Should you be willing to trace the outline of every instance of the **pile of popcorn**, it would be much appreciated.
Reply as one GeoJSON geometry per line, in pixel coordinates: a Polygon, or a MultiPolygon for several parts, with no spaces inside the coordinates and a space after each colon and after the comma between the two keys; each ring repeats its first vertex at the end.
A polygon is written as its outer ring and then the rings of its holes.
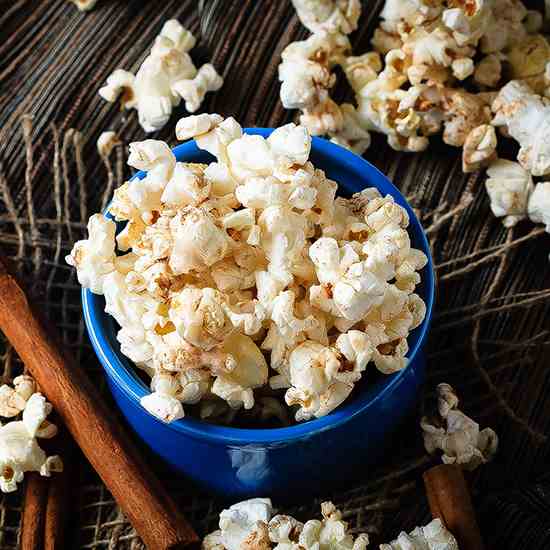
{"type": "Polygon", "coordinates": [[[327,135],[335,142],[361,154],[371,145],[371,131],[385,134],[390,147],[399,151],[418,152],[428,148],[430,135],[441,134],[445,144],[462,148],[463,172],[473,172],[489,165],[488,191],[492,211],[509,227],[526,217],[550,227],[550,183],[540,183],[534,188],[531,176],[548,176],[550,172],[550,45],[541,32],[543,18],[539,12],[526,9],[520,0],[386,0],[380,15],[381,21],[372,38],[373,51],[353,57],[348,34],[356,29],[361,10],[360,0],[292,0],[300,21],[313,33],[307,40],[292,43],[284,49],[279,70],[281,101],[286,108],[301,110],[300,122],[314,135],[327,135]],[[355,94],[356,104],[337,105],[329,95],[336,81],[336,66],[341,67],[355,94]],[[497,130],[501,137],[512,138],[519,143],[518,163],[497,158],[497,130]]]}
{"type": "MultiPolygon", "coordinates": [[[[383,197],[372,187],[348,199],[336,196],[337,185],[309,161],[311,138],[305,127],[289,124],[277,129],[267,138],[245,134],[236,120],[210,113],[180,119],[175,132],[180,141],[195,138],[198,147],[214,155],[218,161],[208,165],[177,162],[166,142],[148,140],[130,145],[129,165],[148,172],[143,179],[128,182],[116,190],[109,213],[126,226],[116,235],[116,223],[98,214],[90,217],[88,239],[76,243],[67,261],[77,268],[79,282],[106,299],[106,310],[120,326],[117,336],[122,352],[151,377],[151,394],[142,399],[142,406],[166,423],[184,416],[184,405],[200,404],[200,416],[209,417],[229,409],[251,409],[255,403],[255,392],[270,386],[292,408],[298,421],[324,416],[345,401],[371,361],[382,373],[392,373],[407,366],[407,335],[425,319],[425,302],[414,291],[428,258],[410,245],[408,213],[389,196],[383,197]]],[[[280,415],[276,399],[268,397],[265,414],[280,415]]]]}
{"type": "Polygon", "coordinates": [[[206,93],[220,89],[223,84],[223,79],[217,72],[212,64],[206,63],[197,70],[188,52],[194,47],[196,40],[192,33],[186,29],[174,18],[164,24],[152,47],[149,55],[143,62],[136,75],[121,69],[116,70],[108,77],[106,85],[99,89],[99,96],[110,102],[120,101],[122,108],[127,109],[135,108],[138,112],[139,122],[145,132],[153,132],[159,130],[168,122],[173,108],[179,105],[183,98],[187,112],[192,113],[199,109],[205,97],[206,93]]]}
{"type": "Polygon", "coordinates": [[[23,480],[25,472],[35,471],[48,478],[52,472],[59,472],[63,470],[63,465],[59,455],[47,456],[45,452],[39,445],[37,439],[48,439],[54,437],[57,432],[56,426],[48,421],[47,416],[52,412],[52,406],[46,400],[42,394],[37,392],[36,384],[30,376],[22,375],[15,378],[12,385],[4,384],[0,387],[0,417],[12,419],[4,424],[0,424],[0,490],[5,493],[16,491],[18,483],[23,480]]]}
{"type": "MultiPolygon", "coordinates": [[[[368,535],[363,533],[354,537],[349,528],[347,522],[342,520],[342,513],[330,502],[321,503],[322,520],[312,519],[303,524],[289,515],[276,514],[269,498],[256,498],[238,503],[221,512],[218,530],[206,536],[201,546],[205,550],[365,550],[369,543],[368,535]]],[[[409,534],[402,532],[395,541],[379,546],[380,550],[424,550],[428,549],[447,550],[458,550],[458,544],[452,534],[447,531],[440,520],[436,519],[424,527],[417,527],[409,534]]]]}

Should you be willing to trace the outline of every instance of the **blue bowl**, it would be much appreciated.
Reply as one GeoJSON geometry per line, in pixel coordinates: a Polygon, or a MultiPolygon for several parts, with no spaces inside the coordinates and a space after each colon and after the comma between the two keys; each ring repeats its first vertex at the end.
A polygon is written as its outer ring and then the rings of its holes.
{"type": "MultiPolygon", "coordinates": [[[[366,380],[359,384],[348,401],[327,416],[289,427],[270,429],[244,429],[214,425],[187,417],[167,425],[149,414],[139,405],[140,398],[149,393],[148,387],[138,378],[135,367],[120,352],[114,320],[104,312],[104,298],[84,289],[82,295],[84,317],[91,342],[107,376],[110,389],[120,409],[136,435],[171,467],[204,488],[230,499],[240,499],[255,496],[273,496],[289,499],[315,495],[355,479],[368,477],[369,470],[392,442],[392,437],[402,420],[413,410],[424,375],[425,365],[422,351],[430,322],[434,298],[434,272],[428,243],[418,219],[397,188],[377,169],[359,156],[323,139],[313,138],[310,160],[339,185],[341,195],[349,195],[370,186],[394,197],[395,201],[406,209],[410,217],[409,230],[413,246],[424,251],[430,260],[422,272],[422,284],[416,289],[427,305],[426,316],[422,324],[409,335],[409,363],[405,369],[389,376],[377,375],[373,366],[367,368],[366,380]]],[[[174,154],[179,161],[209,163],[214,158],[198,148],[193,140],[174,148],[174,154]]],[[[254,128],[244,130],[250,134],[269,135],[273,129],[254,128]]],[[[141,172],[134,177],[143,178],[145,173],[141,172]]]]}

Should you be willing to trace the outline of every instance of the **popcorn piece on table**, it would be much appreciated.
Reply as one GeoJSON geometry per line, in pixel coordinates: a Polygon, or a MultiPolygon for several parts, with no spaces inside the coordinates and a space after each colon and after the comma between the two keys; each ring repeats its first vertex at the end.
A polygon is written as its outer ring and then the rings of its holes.
{"type": "MultiPolygon", "coordinates": [[[[178,121],[177,135],[183,139],[195,138],[197,145],[218,157],[210,166],[177,162],[168,145],[158,140],[131,143],[128,164],[147,173],[143,178],[125,184],[117,190],[109,212],[126,225],[115,239],[115,223],[97,214],[90,219],[89,238],[77,243],[67,261],[76,267],[80,283],[105,296],[106,312],[116,319],[121,351],[151,378],[151,392],[141,403],[151,414],[168,423],[184,416],[186,405],[201,403],[204,416],[217,415],[214,395],[226,404],[220,414],[230,415],[230,409],[257,409],[255,390],[268,385],[275,389],[286,389],[286,402],[297,407],[293,412],[299,420],[326,415],[346,399],[370,362],[386,374],[405,367],[408,333],[422,322],[426,306],[414,292],[427,258],[409,245],[407,211],[371,188],[349,199],[335,197],[337,186],[310,162],[311,137],[304,127],[289,123],[267,137],[244,134],[236,121],[213,114],[201,114],[178,121]]],[[[364,135],[344,135],[352,139],[365,140],[364,135]]]]}
{"type": "Polygon", "coordinates": [[[24,374],[15,378],[13,386],[3,385],[0,389],[0,416],[12,418],[22,413],[21,420],[11,420],[0,427],[0,491],[5,492],[11,492],[17,490],[17,484],[23,480],[24,473],[30,471],[37,471],[43,476],[50,476],[52,472],[62,471],[63,467],[60,457],[56,455],[48,456],[38,444],[37,438],[50,438],[56,435],[57,427],[46,420],[51,411],[52,407],[41,394],[36,392],[36,385],[31,377],[24,374]]]}
{"type": "Polygon", "coordinates": [[[211,64],[204,65],[197,71],[188,53],[193,47],[196,41],[193,35],[176,20],[172,19],[165,23],[154,43],[149,54],[135,75],[127,71],[117,69],[108,78],[105,86],[99,90],[99,95],[109,102],[116,102],[120,97],[121,105],[124,109],[137,108],[140,125],[147,132],[153,132],[162,128],[169,119],[173,108],[179,105],[181,98],[185,100],[187,110],[192,113],[199,108],[207,92],[218,90],[224,82],[211,64]]]}
{"type": "Polygon", "coordinates": [[[520,146],[520,150],[518,154],[518,162],[534,176],[543,176],[550,173],[550,105],[540,96],[534,93],[528,85],[520,81],[511,81],[502,88],[492,105],[495,116],[492,125],[499,126],[505,126],[509,135],[517,141],[520,146]]]}
{"type": "Polygon", "coordinates": [[[497,159],[489,165],[487,172],[488,178],[485,183],[486,189],[490,199],[491,210],[495,216],[503,218],[503,224],[507,227],[511,227],[526,217],[528,209],[528,203],[534,189],[531,175],[519,163],[503,159],[497,159]]]}
{"type": "Polygon", "coordinates": [[[250,550],[257,549],[268,550],[272,548],[279,550],[290,550],[323,548],[327,550],[365,550],[369,542],[368,535],[363,533],[355,537],[350,533],[347,522],[342,520],[342,515],[330,501],[321,503],[322,520],[312,519],[303,524],[289,515],[275,515],[270,499],[256,498],[238,503],[221,512],[219,525],[220,529],[206,536],[202,543],[203,550],[250,550]]]}
{"type": "Polygon", "coordinates": [[[402,532],[397,539],[387,544],[380,545],[380,550],[423,550],[426,548],[437,548],[437,550],[459,550],[458,543],[451,533],[447,531],[440,519],[435,519],[427,525],[422,527],[417,527],[409,534],[402,532]]]}
{"type": "Polygon", "coordinates": [[[433,420],[424,416],[421,421],[421,427],[424,433],[424,442],[427,452],[431,454],[439,449],[443,452],[442,461],[446,464],[456,464],[467,470],[473,470],[481,464],[489,462],[495,454],[498,446],[498,439],[496,434],[490,427],[480,431],[478,424],[458,409],[458,398],[450,384],[439,384],[437,388],[439,417],[433,420]]]}

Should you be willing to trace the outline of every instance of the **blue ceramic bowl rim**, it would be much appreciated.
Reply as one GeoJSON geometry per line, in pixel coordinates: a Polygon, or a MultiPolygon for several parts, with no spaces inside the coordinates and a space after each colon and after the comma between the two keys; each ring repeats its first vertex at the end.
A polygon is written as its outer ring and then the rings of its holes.
{"type": "MultiPolygon", "coordinates": [[[[222,426],[187,417],[168,424],[156,419],[160,423],[175,431],[197,439],[221,442],[225,444],[246,445],[273,443],[282,443],[311,436],[334,428],[347,422],[357,415],[362,414],[377,401],[389,393],[411,367],[425,340],[431,321],[435,292],[435,277],[429,244],[423,228],[411,207],[401,193],[385,175],[369,162],[349,150],[321,138],[312,137],[312,148],[325,156],[337,158],[339,164],[361,169],[384,179],[391,189],[390,194],[395,198],[399,198],[407,210],[412,224],[416,224],[419,230],[418,235],[423,251],[428,257],[428,262],[423,271],[425,290],[423,295],[426,305],[426,314],[423,323],[414,330],[419,332],[415,345],[408,355],[408,364],[406,368],[396,373],[387,376],[388,380],[379,391],[373,394],[372,389],[367,388],[364,395],[358,395],[349,403],[345,403],[326,416],[288,427],[251,429],[222,426]]],[[[107,315],[99,306],[98,297],[83,287],[81,296],[85,322],[92,345],[105,371],[114,383],[136,406],[141,407],[139,399],[151,392],[132,370],[138,367],[128,368],[120,358],[120,352],[114,349],[104,334],[98,317],[107,315]]],[[[184,160],[185,153],[191,153],[196,146],[195,141],[191,140],[174,148],[173,152],[179,160],[184,160]]],[[[244,128],[245,133],[267,136],[272,132],[273,128],[244,128]]],[[[144,177],[145,173],[140,170],[131,180],[144,177]]]]}

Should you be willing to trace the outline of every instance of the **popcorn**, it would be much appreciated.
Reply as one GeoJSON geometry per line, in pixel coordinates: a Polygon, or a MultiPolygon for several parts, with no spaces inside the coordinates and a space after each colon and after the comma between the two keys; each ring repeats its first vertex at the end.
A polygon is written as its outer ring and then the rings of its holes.
{"type": "Polygon", "coordinates": [[[495,159],[497,155],[496,151],[497,139],[494,128],[490,124],[485,124],[473,129],[466,138],[464,143],[462,159],[462,168],[465,173],[473,172],[479,170],[481,166],[488,164],[495,159]]]}
{"type": "Polygon", "coordinates": [[[503,159],[496,159],[489,167],[487,171],[488,176],[485,186],[491,202],[490,206],[494,215],[503,219],[503,224],[507,227],[512,227],[526,216],[529,198],[533,191],[533,182],[530,174],[517,163],[503,159]]]}
{"type": "Polygon", "coordinates": [[[459,400],[451,386],[447,384],[439,384],[437,388],[439,414],[440,418],[433,420],[424,416],[421,421],[421,427],[424,433],[424,444],[427,452],[432,454],[438,449],[442,451],[442,461],[447,464],[456,464],[467,470],[473,470],[480,465],[490,461],[495,454],[498,446],[498,438],[494,431],[489,428],[479,431],[479,425],[457,408],[459,400]]]}
{"type": "Polygon", "coordinates": [[[520,164],[534,176],[542,176],[550,173],[550,107],[541,96],[535,95],[529,86],[519,81],[510,81],[499,93],[491,106],[496,115],[492,123],[497,126],[505,125],[509,135],[519,143],[520,149],[517,157],[520,164]]]}
{"type": "Polygon", "coordinates": [[[366,315],[370,309],[381,302],[384,291],[384,282],[369,270],[365,262],[361,262],[357,253],[347,244],[341,249],[335,239],[323,237],[319,239],[310,247],[309,254],[311,259],[315,265],[317,276],[321,284],[312,286],[310,290],[310,299],[315,306],[322,310],[353,321],[358,321],[366,315]]]}
{"type": "Polygon", "coordinates": [[[188,53],[193,47],[196,41],[193,35],[176,20],[172,19],[165,23],[154,43],[149,54],[135,75],[127,71],[117,69],[108,78],[106,84],[98,92],[106,101],[113,102],[120,98],[122,108],[127,109],[133,108],[137,109],[140,124],[145,132],[153,132],[162,128],[170,118],[173,108],[179,105],[182,98],[185,102],[186,108],[190,113],[196,111],[200,106],[207,92],[216,91],[222,86],[223,80],[211,64],[205,64],[197,71],[188,53]]]}
{"type": "Polygon", "coordinates": [[[229,240],[225,233],[217,226],[212,215],[200,208],[188,206],[174,217],[170,222],[170,230],[173,241],[173,248],[169,260],[169,267],[175,275],[188,273],[193,270],[199,272],[204,271],[209,267],[222,260],[229,250],[229,240]]]}
{"type": "Polygon", "coordinates": [[[180,141],[184,141],[206,133],[218,126],[224,119],[218,114],[213,114],[203,113],[203,114],[186,117],[179,120],[176,126],[176,136],[180,141]]]}
{"type": "Polygon", "coordinates": [[[217,91],[223,86],[223,79],[216,71],[213,65],[209,64],[204,64],[197,72],[193,79],[180,80],[172,85],[171,89],[173,93],[180,96],[185,102],[185,107],[188,112],[192,113],[198,110],[204,100],[206,93],[217,91]]]}
{"type": "MultiPolygon", "coordinates": [[[[462,148],[462,170],[469,174],[491,165],[487,188],[493,211],[509,228],[526,215],[526,204],[532,189],[531,176],[546,176],[550,172],[550,42],[541,32],[544,17],[537,11],[529,10],[518,0],[465,1],[385,0],[371,43],[374,51],[352,56],[346,34],[356,27],[359,10],[352,2],[295,0],[293,4],[301,21],[313,34],[303,41],[289,44],[284,50],[279,68],[281,102],[285,108],[301,110],[300,121],[313,135],[326,135],[332,142],[363,155],[371,143],[371,131],[384,134],[390,147],[397,151],[418,152],[427,149],[430,135],[441,133],[446,144],[462,148]],[[502,136],[515,139],[520,147],[517,159],[526,174],[514,168],[512,176],[505,176],[498,166],[496,127],[502,136]],[[338,104],[329,96],[336,78],[335,66],[340,66],[355,94],[355,103],[338,104]]],[[[383,280],[396,276],[395,285],[411,293],[418,282],[416,262],[388,261],[395,246],[388,235],[378,234],[365,245],[366,268],[383,280]]],[[[352,229],[363,222],[355,220],[339,204],[328,228],[323,223],[323,237],[348,238],[352,229]]],[[[329,291],[320,284],[310,288],[310,299],[318,309],[332,316],[343,315],[329,291]]],[[[533,220],[546,221],[546,206],[533,206],[533,220]]],[[[281,205],[286,200],[281,189],[269,187],[281,205]]],[[[384,356],[374,356],[383,370],[390,368],[384,356]]],[[[348,323],[340,317],[334,321],[337,329],[345,330],[348,323]]],[[[400,357],[395,367],[403,363],[403,353],[399,352],[391,361],[400,357]]],[[[396,340],[395,350],[405,350],[405,345],[396,340]]]]}
{"type": "Polygon", "coordinates": [[[447,531],[440,519],[434,519],[428,525],[421,527],[417,527],[409,534],[401,532],[397,539],[387,544],[380,544],[380,550],[423,550],[427,548],[441,550],[459,550],[458,543],[451,533],[447,531]]]}
{"type": "Polygon", "coordinates": [[[527,210],[530,220],[536,223],[541,223],[545,225],[545,230],[550,233],[550,182],[539,182],[534,188],[529,198],[527,210]]]}
{"type": "Polygon", "coordinates": [[[321,503],[322,520],[312,519],[303,524],[291,516],[275,514],[270,499],[256,498],[235,504],[228,509],[221,512],[219,525],[220,529],[206,536],[202,544],[203,550],[242,550],[246,549],[277,550],[313,550],[321,548],[325,550],[365,550],[369,542],[368,534],[360,533],[355,537],[350,532],[347,522],[342,520],[342,515],[330,501],[321,503]]]}
{"type": "Polygon", "coordinates": [[[324,98],[326,90],[330,89],[335,83],[335,77],[330,70],[344,57],[344,53],[350,50],[349,40],[344,35],[322,32],[311,36],[307,40],[291,43],[282,53],[282,62],[279,68],[279,79],[282,83],[281,88],[281,100],[285,108],[311,108],[324,98]]]}
{"type": "Polygon", "coordinates": [[[267,525],[273,514],[273,510],[271,500],[267,498],[256,498],[238,503],[221,512],[219,523],[220,530],[212,533],[205,538],[202,544],[204,550],[224,549],[231,550],[242,550],[244,543],[263,530],[267,529],[267,525]]]}
{"type": "Polygon", "coordinates": [[[47,456],[36,440],[40,438],[48,439],[54,437],[57,432],[57,427],[46,420],[47,416],[51,413],[52,407],[41,394],[36,392],[36,385],[31,377],[24,375],[14,378],[13,387],[6,384],[0,387],[0,416],[12,418],[21,414],[20,419],[10,421],[0,427],[0,491],[5,492],[14,492],[17,488],[17,484],[23,480],[25,472],[32,471],[38,472],[43,476],[50,476],[52,472],[62,471],[63,465],[59,456],[47,456]]]}
{"type": "MultiPolygon", "coordinates": [[[[166,143],[152,139],[130,144],[129,164],[147,174],[118,188],[109,211],[117,221],[127,223],[115,238],[115,223],[96,214],[89,221],[89,238],[76,244],[67,261],[76,267],[80,282],[105,297],[106,310],[119,325],[117,336],[121,351],[151,378],[151,393],[141,398],[141,406],[164,423],[182,418],[195,403],[201,415],[231,421],[236,410],[248,409],[253,418],[287,418],[283,406],[290,405],[297,421],[327,415],[346,399],[371,363],[382,372],[391,373],[407,365],[407,336],[425,318],[425,304],[414,292],[427,257],[410,246],[407,212],[390,198],[370,188],[350,199],[336,196],[337,185],[309,161],[312,140],[306,128],[292,123],[276,130],[268,137],[245,134],[235,120],[203,114],[179,120],[176,133],[218,157],[210,166],[178,162],[166,143]],[[266,395],[260,391],[269,385],[274,393],[266,395]]],[[[16,389],[0,389],[0,405],[10,414],[17,414],[24,405],[16,389]]],[[[246,544],[263,544],[268,534],[264,529],[255,530],[246,544]]],[[[359,130],[341,133],[342,139],[362,141],[368,137],[359,130]]],[[[341,109],[346,117],[360,118],[352,106],[341,109]]],[[[419,89],[414,102],[425,93],[419,89]]]]}
{"type": "Polygon", "coordinates": [[[291,386],[285,394],[285,399],[288,405],[299,405],[300,407],[296,413],[296,420],[300,421],[325,415],[344,401],[352,391],[354,382],[358,380],[350,377],[344,372],[339,372],[342,366],[337,354],[333,350],[313,341],[307,341],[294,349],[289,357],[289,382],[291,386]]]}
{"type": "Polygon", "coordinates": [[[292,0],[293,5],[302,24],[313,33],[323,31],[327,31],[331,33],[340,32],[344,34],[348,34],[352,32],[357,28],[357,24],[361,11],[361,5],[360,0],[323,0],[319,1],[305,0],[292,0]]]}

